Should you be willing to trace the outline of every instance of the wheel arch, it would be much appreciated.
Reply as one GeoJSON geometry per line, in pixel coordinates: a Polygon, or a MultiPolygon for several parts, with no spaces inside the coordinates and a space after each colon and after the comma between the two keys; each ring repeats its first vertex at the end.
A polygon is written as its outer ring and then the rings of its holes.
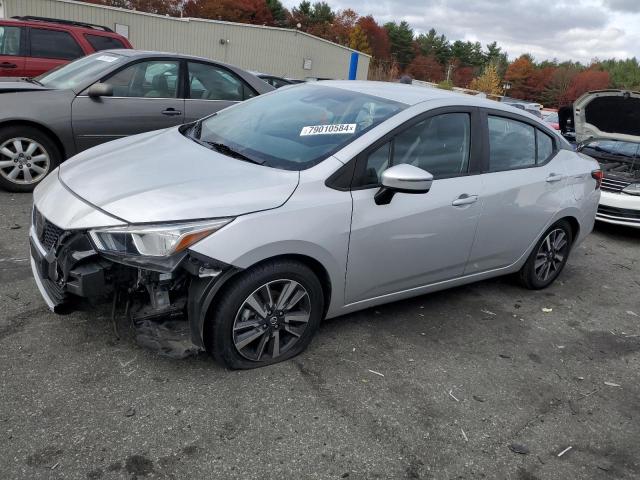
{"type": "Polygon", "coordinates": [[[323,319],[327,312],[330,305],[334,287],[328,270],[320,261],[309,255],[297,253],[286,253],[264,258],[245,268],[230,267],[217,279],[204,279],[198,278],[193,280],[189,293],[188,309],[192,341],[200,347],[204,347],[204,339],[208,333],[205,329],[209,328],[208,316],[215,303],[230,287],[231,281],[242,272],[269,262],[277,261],[292,260],[303,264],[312,270],[319,280],[323,289],[324,303],[323,319]]]}
{"type": "Polygon", "coordinates": [[[0,122],[0,128],[19,126],[28,126],[39,130],[43,133],[50,137],[58,149],[61,156],[61,161],[64,161],[67,157],[67,153],[63,143],[55,132],[41,123],[29,120],[17,119],[10,120],[5,120],[0,122]]]}
{"type": "Polygon", "coordinates": [[[574,244],[580,233],[580,224],[578,220],[575,216],[568,215],[563,217],[559,219],[554,223],[556,223],[563,220],[567,222],[571,226],[572,240],[574,244]]]}

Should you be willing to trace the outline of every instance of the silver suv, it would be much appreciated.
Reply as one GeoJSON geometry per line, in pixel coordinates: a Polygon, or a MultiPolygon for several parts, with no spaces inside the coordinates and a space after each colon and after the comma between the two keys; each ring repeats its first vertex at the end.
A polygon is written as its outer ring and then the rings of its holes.
{"type": "Polygon", "coordinates": [[[218,360],[233,368],[250,368],[278,362],[296,355],[308,345],[322,319],[495,276],[515,273],[526,288],[541,289],[554,282],[566,263],[569,251],[592,230],[598,202],[601,173],[595,160],[577,153],[547,126],[530,115],[494,102],[411,85],[347,81],[310,83],[283,88],[229,108],[194,123],[114,141],[88,150],[64,163],[41,183],[34,193],[33,224],[30,231],[33,274],[44,299],[52,309],[72,308],[77,299],[108,300],[125,305],[134,322],[180,315],[189,323],[193,343],[211,350],[218,360]]]}

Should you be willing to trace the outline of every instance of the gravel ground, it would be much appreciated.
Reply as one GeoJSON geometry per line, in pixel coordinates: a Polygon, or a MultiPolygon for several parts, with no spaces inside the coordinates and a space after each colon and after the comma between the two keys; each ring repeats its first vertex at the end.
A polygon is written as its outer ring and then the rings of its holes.
{"type": "Polygon", "coordinates": [[[401,479],[635,479],[640,477],[640,231],[600,226],[574,253],[558,282],[544,292],[523,291],[507,279],[497,279],[368,310],[324,323],[308,351],[289,362],[253,371],[226,371],[205,355],[175,361],[138,346],[129,334],[115,340],[106,307],[57,316],[48,311],[38,294],[26,260],[30,195],[0,194],[0,477],[4,479],[119,479],[124,478],[239,479],[401,479]]]}

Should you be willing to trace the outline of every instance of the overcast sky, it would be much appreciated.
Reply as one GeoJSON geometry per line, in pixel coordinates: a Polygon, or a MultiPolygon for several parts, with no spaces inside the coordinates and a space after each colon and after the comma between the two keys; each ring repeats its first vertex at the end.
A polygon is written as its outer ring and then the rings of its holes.
{"type": "MultiPolygon", "coordinates": [[[[523,53],[531,53],[536,60],[553,59],[566,60],[570,59],[588,63],[594,58],[615,58],[640,57],[640,0],[327,0],[334,10],[352,8],[361,15],[373,15],[379,23],[406,20],[417,33],[425,32],[432,28],[452,39],[479,41],[484,45],[495,40],[507,51],[511,60],[523,53]]],[[[291,8],[299,4],[299,0],[283,0],[284,5],[291,8]]]]}

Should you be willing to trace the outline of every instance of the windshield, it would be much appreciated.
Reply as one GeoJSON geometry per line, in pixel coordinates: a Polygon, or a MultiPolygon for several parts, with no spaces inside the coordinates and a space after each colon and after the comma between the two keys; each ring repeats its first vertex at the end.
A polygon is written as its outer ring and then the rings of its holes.
{"type": "Polygon", "coordinates": [[[386,99],[328,86],[302,84],[291,87],[238,104],[204,120],[201,125],[193,129],[195,137],[201,142],[215,146],[220,151],[220,145],[257,163],[289,170],[301,170],[309,167],[324,159],[372,128],[404,109],[407,105],[386,99]]]}
{"type": "Polygon", "coordinates": [[[34,79],[46,87],[58,89],[75,89],[88,81],[101,77],[103,72],[105,72],[115,65],[124,62],[126,57],[112,53],[101,52],[81,58],[57,69],[43,74],[34,79]]]}
{"type": "Polygon", "coordinates": [[[557,113],[551,113],[545,117],[544,118],[545,122],[550,123],[557,123],[559,122],[559,118],[557,113]]]}

